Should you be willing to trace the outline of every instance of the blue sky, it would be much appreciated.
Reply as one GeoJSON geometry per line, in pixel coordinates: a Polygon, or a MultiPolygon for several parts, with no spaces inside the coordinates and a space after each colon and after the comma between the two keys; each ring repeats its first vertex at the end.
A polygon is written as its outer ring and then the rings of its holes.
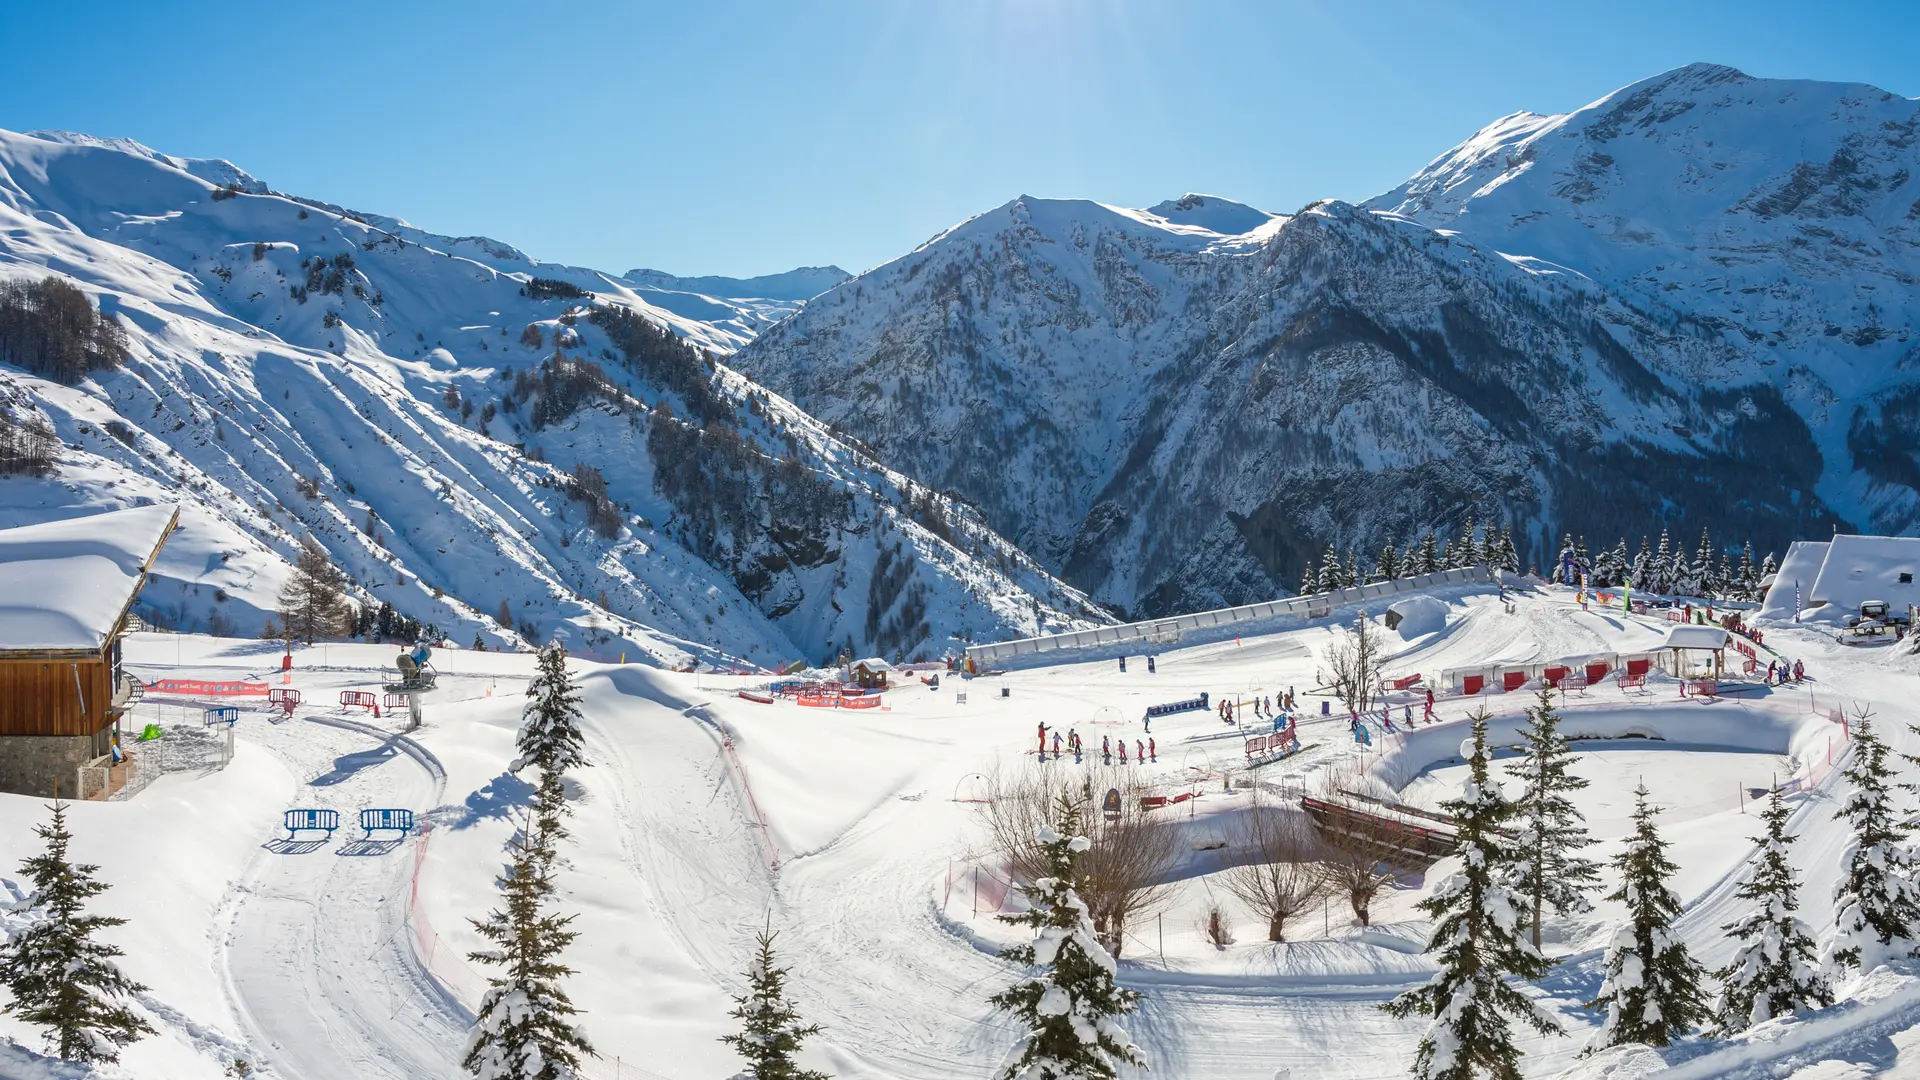
{"type": "Polygon", "coordinates": [[[225,4],[0,4],[0,128],[63,128],[137,139],[169,154],[229,158],[278,189],[404,218],[432,231],[494,235],[543,259],[620,271],[644,265],[679,273],[754,274],[831,261],[857,272],[903,253],[947,226],[1024,193],[1146,206],[1188,191],[1212,192],[1285,213],[1317,197],[1364,198],[1390,187],[1486,122],[1511,110],[1567,111],[1634,80],[1698,59],[1734,65],[1754,75],[1868,82],[1906,96],[1920,95],[1920,3],[1686,3],[1516,4],[1022,0],[690,4],[355,3],[225,4]]]}

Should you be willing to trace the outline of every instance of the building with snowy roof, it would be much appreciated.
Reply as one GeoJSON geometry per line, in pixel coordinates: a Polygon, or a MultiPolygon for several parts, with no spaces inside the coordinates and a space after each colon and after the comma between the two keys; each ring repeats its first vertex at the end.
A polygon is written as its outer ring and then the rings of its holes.
{"type": "Polygon", "coordinates": [[[81,784],[81,775],[112,755],[115,723],[139,695],[140,683],[121,669],[121,643],[135,599],[180,515],[174,506],[145,506],[0,531],[0,791],[41,796],[100,797],[107,793],[105,780],[90,791],[81,784]]]}
{"type": "Polygon", "coordinates": [[[1897,612],[1904,613],[1910,605],[1920,604],[1920,585],[1915,582],[1920,570],[1920,537],[1874,536],[1839,534],[1824,542],[1799,542],[1792,545],[1769,589],[1759,616],[1763,619],[1791,621],[1799,610],[1833,605],[1838,612],[1856,612],[1864,601],[1885,601],[1897,612]]]}

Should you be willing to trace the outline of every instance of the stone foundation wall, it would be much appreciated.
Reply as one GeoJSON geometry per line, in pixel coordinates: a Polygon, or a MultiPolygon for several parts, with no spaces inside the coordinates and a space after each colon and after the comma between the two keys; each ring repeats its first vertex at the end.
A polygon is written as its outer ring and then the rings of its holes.
{"type": "Polygon", "coordinates": [[[63,798],[80,798],[82,793],[76,791],[77,768],[93,758],[92,739],[86,736],[0,736],[0,792],[50,798],[55,795],[56,777],[58,782],[58,795],[63,798]]]}

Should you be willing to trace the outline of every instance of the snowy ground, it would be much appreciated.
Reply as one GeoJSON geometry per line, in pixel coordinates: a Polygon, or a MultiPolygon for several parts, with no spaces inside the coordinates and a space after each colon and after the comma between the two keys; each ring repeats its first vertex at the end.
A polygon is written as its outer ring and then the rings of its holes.
{"type": "MultiPolygon", "coordinates": [[[[1262,799],[1342,775],[1404,788],[1407,800],[1433,802],[1454,779],[1467,702],[1442,698],[1439,724],[1356,754],[1341,722],[1318,720],[1316,657],[1331,638],[1325,625],[1162,653],[1158,665],[1070,664],[892,691],[886,711],[817,710],[738,699],[731,678],[580,664],[593,766],[579,773],[568,905],[580,913],[571,990],[604,1057],[595,1076],[689,1080],[725,1075],[737,1060],[717,1042],[752,932],[773,923],[804,1015],[825,1025],[812,1062],[844,1078],[984,1076],[1014,1041],[985,1000],[1013,974],[993,953],[1011,934],[992,918],[1004,891],[967,795],[996,764],[1030,763],[1038,723],[1074,728],[1088,741],[1153,738],[1158,761],[1136,767],[1168,793],[1199,791],[1183,829],[1215,831],[1256,796],[1223,785],[1242,760],[1240,737],[1208,711],[1138,722],[1145,705],[1198,694],[1270,697],[1294,686],[1309,711],[1303,754],[1259,771],[1262,799]]],[[[340,644],[297,651],[291,684],[307,696],[299,718],[278,724],[251,709],[240,722],[235,763],[217,774],[167,777],[129,802],[76,807],[77,851],[115,884],[101,908],[135,920],[117,935],[163,1029],[103,1076],[198,1080],[243,1057],[265,1077],[450,1078],[478,976],[459,957],[478,944],[465,919],[482,914],[525,783],[505,772],[531,658],[501,653],[447,652],[420,731],[398,738],[401,719],[348,714],[332,704],[343,689],[375,689],[393,648],[340,644]],[[352,827],[319,845],[276,843],[281,809],[409,807],[433,823],[428,838],[366,844],[352,827]]],[[[1122,977],[1148,994],[1133,1027],[1159,1076],[1267,1080],[1284,1067],[1297,1078],[1402,1076],[1421,1027],[1386,1017],[1374,1006],[1427,971],[1411,906],[1430,882],[1410,879],[1376,905],[1376,928],[1362,934],[1333,909],[1303,921],[1300,940],[1272,946],[1243,911],[1238,944],[1217,951],[1193,925],[1218,886],[1207,852],[1195,853],[1161,918],[1130,931],[1122,977]]],[[[1622,830],[1633,780],[1642,776],[1665,806],[1689,910],[1683,931],[1709,965],[1724,959],[1731,884],[1755,827],[1737,789],[1764,783],[1777,769],[1823,779],[1833,705],[1871,701],[1884,721],[1919,719],[1920,677],[1899,669],[1888,650],[1844,650],[1815,631],[1780,629],[1768,641],[1805,659],[1815,682],[1797,689],[1696,705],[1659,682],[1645,697],[1602,688],[1567,700],[1568,728],[1616,739],[1579,744],[1600,856],[1622,830]]],[[[1884,971],[1836,1009],[1728,1048],[1671,1051],[1678,1076],[1893,1076],[1914,1065],[1920,982],[1884,971]]],[[[1520,598],[1512,616],[1490,595],[1453,594],[1445,627],[1393,645],[1390,673],[1648,646],[1663,624],[1579,609],[1555,592],[1520,598]]],[[[1572,1038],[1533,1042],[1527,1075],[1643,1075],[1647,1061],[1578,1060],[1600,917],[1553,927],[1564,963],[1542,988],[1566,1014],[1572,1038]]],[[[142,635],[128,660],[145,677],[258,675],[281,685],[271,645],[194,636],[142,635]]],[[[1840,854],[1831,794],[1817,785],[1798,810],[1807,921],[1824,931],[1840,854]]],[[[9,876],[43,813],[38,800],[0,797],[0,876],[9,876]]],[[[198,723],[196,705],[150,697],[138,719],[198,723]]],[[[1509,731],[1526,700],[1513,694],[1486,700],[1509,731]]],[[[24,1050],[0,1048],[0,1076],[26,1072],[24,1050]]],[[[37,1049],[31,1033],[0,1019],[0,1032],[37,1049]]],[[[1884,724],[1898,746],[1916,749],[1901,723],[1884,724]]]]}

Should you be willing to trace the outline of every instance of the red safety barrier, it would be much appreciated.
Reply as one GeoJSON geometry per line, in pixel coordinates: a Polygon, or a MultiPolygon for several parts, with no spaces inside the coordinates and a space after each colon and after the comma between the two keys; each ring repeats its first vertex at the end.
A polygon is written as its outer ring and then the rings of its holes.
{"type": "Polygon", "coordinates": [[[1422,676],[1417,673],[1410,675],[1388,681],[1388,687],[1394,690],[1405,690],[1420,682],[1422,676]]]}
{"type": "Polygon", "coordinates": [[[763,704],[772,704],[775,700],[774,696],[747,690],[739,690],[736,695],[742,699],[763,704]]]}
{"type": "Polygon", "coordinates": [[[342,691],[339,696],[339,704],[343,707],[359,707],[371,710],[376,719],[380,717],[380,705],[374,694],[366,691],[342,691]]]}
{"type": "Polygon", "coordinates": [[[268,695],[269,703],[280,708],[287,716],[291,717],[302,699],[301,692],[295,689],[279,688],[272,688],[268,695]]]}
{"type": "Polygon", "coordinates": [[[146,685],[146,692],[155,694],[193,696],[268,696],[271,689],[265,682],[162,679],[146,685]]]}
{"type": "Polygon", "coordinates": [[[1149,810],[1165,807],[1169,801],[1168,796],[1142,796],[1140,800],[1140,809],[1149,810]]]}
{"type": "Polygon", "coordinates": [[[382,702],[383,707],[389,710],[399,709],[408,707],[408,696],[404,693],[385,693],[382,702]]]}

